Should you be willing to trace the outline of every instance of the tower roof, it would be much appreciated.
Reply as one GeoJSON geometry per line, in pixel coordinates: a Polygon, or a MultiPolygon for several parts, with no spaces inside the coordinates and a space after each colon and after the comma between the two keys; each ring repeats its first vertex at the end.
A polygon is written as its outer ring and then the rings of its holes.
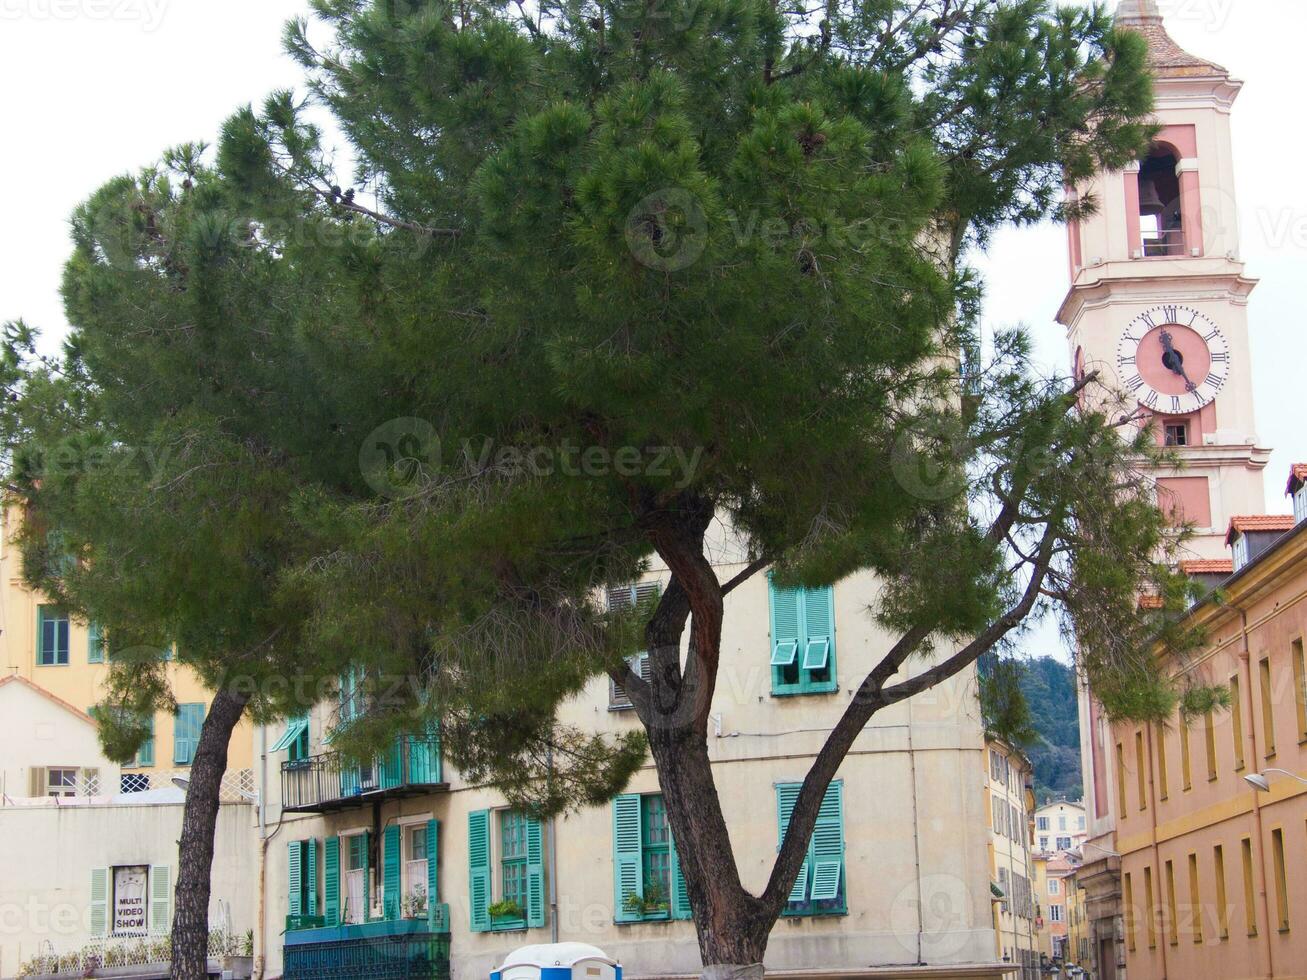
{"type": "Polygon", "coordinates": [[[1148,43],[1148,63],[1155,76],[1162,78],[1179,78],[1229,74],[1225,68],[1215,63],[1194,56],[1183,50],[1166,31],[1162,16],[1155,0],[1119,0],[1116,16],[1116,25],[1142,33],[1148,43]]]}

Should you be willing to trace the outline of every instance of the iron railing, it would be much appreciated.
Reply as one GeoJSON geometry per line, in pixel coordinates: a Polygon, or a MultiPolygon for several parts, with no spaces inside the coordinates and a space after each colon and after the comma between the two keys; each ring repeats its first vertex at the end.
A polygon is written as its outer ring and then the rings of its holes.
{"type": "Polygon", "coordinates": [[[345,764],[337,755],[326,754],[282,763],[282,809],[291,812],[328,812],[356,806],[380,799],[420,794],[444,788],[439,737],[434,735],[400,737],[387,753],[366,766],[345,764]]]}
{"type": "Polygon", "coordinates": [[[390,920],[288,932],[284,938],[283,980],[372,980],[450,980],[450,942],[447,907],[442,907],[444,930],[426,920],[390,920]]]}

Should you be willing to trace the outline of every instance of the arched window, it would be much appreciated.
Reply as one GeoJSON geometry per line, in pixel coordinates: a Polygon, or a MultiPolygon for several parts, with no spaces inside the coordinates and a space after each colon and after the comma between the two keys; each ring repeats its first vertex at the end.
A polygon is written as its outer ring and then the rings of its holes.
{"type": "Polygon", "coordinates": [[[1181,186],[1178,174],[1179,156],[1174,149],[1164,144],[1155,144],[1148,155],[1141,163],[1138,175],[1139,201],[1139,216],[1142,252],[1145,258],[1175,256],[1183,256],[1185,252],[1181,186]]]}

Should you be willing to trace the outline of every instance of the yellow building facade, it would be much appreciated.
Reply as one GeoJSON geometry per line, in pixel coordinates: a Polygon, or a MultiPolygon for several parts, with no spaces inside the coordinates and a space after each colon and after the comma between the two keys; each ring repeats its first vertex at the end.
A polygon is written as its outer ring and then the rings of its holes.
{"type": "Polygon", "coordinates": [[[990,737],[986,741],[984,784],[990,833],[989,853],[992,876],[995,885],[993,906],[996,952],[1001,961],[1016,968],[1013,977],[1019,980],[1038,980],[1039,905],[1035,885],[1035,857],[1031,845],[1032,812],[1034,805],[1032,765],[1024,753],[1002,740],[990,737]]]}

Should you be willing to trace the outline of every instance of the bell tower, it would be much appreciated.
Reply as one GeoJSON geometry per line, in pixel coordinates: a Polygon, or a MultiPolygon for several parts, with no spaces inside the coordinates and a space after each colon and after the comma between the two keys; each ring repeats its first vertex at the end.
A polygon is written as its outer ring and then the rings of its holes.
{"type": "Polygon", "coordinates": [[[1145,156],[1121,172],[1103,173],[1068,193],[1077,199],[1092,195],[1098,210],[1091,216],[1068,224],[1071,287],[1056,317],[1066,328],[1076,374],[1098,369],[1106,382],[1129,394],[1145,424],[1153,424],[1159,442],[1172,447],[1184,466],[1156,473],[1159,502],[1198,529],[1189,546],[1194,558],[1228,558],[1224,538],[1231,516],[1264,512],[1263,472],[1270,452],[1259,446],[1254,424],[1246,306],[1257,281],[1247,276],[1241,258],[1233,172],[1230,115],[1242,85],[1220,66],[1183,51],[1167,33],[1155,0],[1120,0],[1117,25],[1141,33],[1148,43],[1148,62],[1155,77],[1157,135],[1145,156]]]}

